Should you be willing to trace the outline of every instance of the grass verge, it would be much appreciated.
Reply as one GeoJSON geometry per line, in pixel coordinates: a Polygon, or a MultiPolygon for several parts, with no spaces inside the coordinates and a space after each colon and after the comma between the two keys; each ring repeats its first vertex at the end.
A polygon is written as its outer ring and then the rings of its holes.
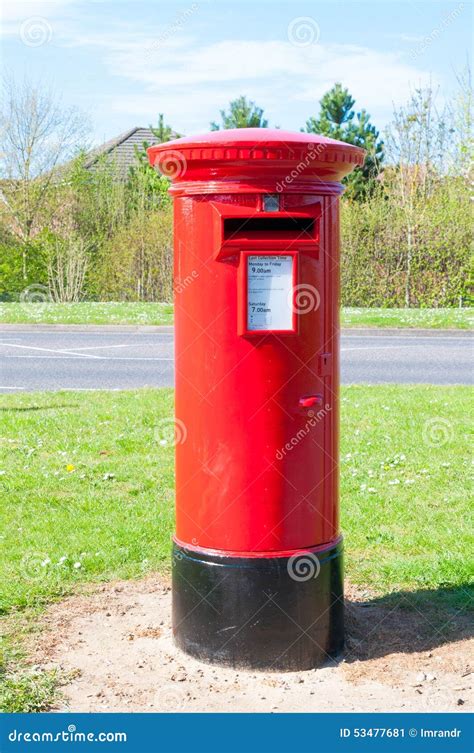
{"type": "Polygon", "coordinates": [[[168,303],[101,302],[61,303],[9,303],[0,303],[0,323],[63,324],[107,324],[118,325],[122,324],[145,325],[173,325],[173,305],[168,303]]]}
{"type": "MultiPolygon", "coordinates": [[[[45,303],[0,303],[0,323],[85,324],[173,325],[173,305],[165,303],[115,302],[102,303],[88,302],[67,304],[45,303]]],[[[396,309],[364,308],[342,308],[341,313],[341,323],[343,327],[382,327],[444,329],[467,329],[472,327],[472,310],[467,308],[459,309],[396,309]]]]}
{"type": "MultiPolygon", "coordinates": [[[[85,582],[138,577],[152,570],[168,568],[173,517],[174,483],[173,448],[162,433],[173,413],[172,389],[121,392],[47,393],[1,396],[2,427],[0,442],[1,543],[4,554],[0,562],[1,608],[8,644],[15,652],[12,626],[18,625],[18,615],[36,614],[49,601],[60,598],[85,582]]],[[[406,593],[419,594],[420,604],[433,603],[439,611],[466,609],[469,603],[469,552],[472,547],[468,485],[469,456],[468,387],[355,385],[342,389],[341,464],[342,527],[346,538],[346,577],[385,599],[406,593]]],[[[3,689],[4,707],[11,709],[15,694],[22,696],[21,709],[40,710],[57,688],[59,678],[11,670],[14,665],[22,666],[21,656],[11,652],[14,662],[5,661],[3,689]]]]}
{"type": "Polygon", "coordinates": [[[441,329],[471,329],[473,324],[472,309],[466,308],[408,309],[356,308],[342,308],[341,313],[341,326],[346,328],[355,327],[396,328],[441,329]]]}
{"type": "Polygon", "coordinates": [[[15,674],[7,674],[0,683],[0,709],[2,713],[36,713],[48,710],[57,700],[60,693],[59,689],[66,679],[60,676],[56,670],[36,672],[22,672],[15,674]]]}

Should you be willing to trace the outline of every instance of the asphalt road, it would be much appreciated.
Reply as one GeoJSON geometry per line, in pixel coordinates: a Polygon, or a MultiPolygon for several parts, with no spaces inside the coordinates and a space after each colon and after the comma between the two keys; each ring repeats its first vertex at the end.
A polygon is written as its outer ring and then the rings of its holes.
{"type": "MultiPolygon", "coordinates": [[[[135,331],[126,328],[66,330],[59,329],[46,331],[21,327],[9,327],[0,329],[0,392],[10,393],[20,391],[51,390],[127,389],[148,386],[173,386],[173,328],[161,328],[159,332],[135,331]]],[[[469,384],[473,382],[472,339],[468,333],[451,334],[446,332],[433,335],[425,332],[388,334],[381,332],[352,333],[346,331],[342,337],[342,383],[402,383],[469,384]]]]}

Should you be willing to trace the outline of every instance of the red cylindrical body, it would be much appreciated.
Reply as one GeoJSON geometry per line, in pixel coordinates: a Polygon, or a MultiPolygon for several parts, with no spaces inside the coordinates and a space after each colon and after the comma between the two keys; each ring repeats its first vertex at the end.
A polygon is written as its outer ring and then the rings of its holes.
{"type": "Polygon", "coordinates": [[[180,428],[176,448],[176,545],[190,551],[247,559],[290,557],[302,550],[318,551],[337,544],[339,535],[338,492],[339,291],[338,278],[339,248],[338,197],[342,190],[340,179],[363,160],[363,150],[318,136],[257,129],[244,129],[179,140],[149,149],[150,161],[172,177],[175,212],[175,267],[176,419],[180,428]]]}
{"type": "Polygon", "coordinates": [[[242,266],[246,264],[246,253],[257,255],[268,248],[271,231],[255,239],[241,238],[221,261],[213,258],[208,235],[218,215],[236,207],[251,217],[259,211],[260,195],[248,193],[178,196],[175,201],[175,231],[180,249],[180,234],[186,229],[185,251],[175,257],[175,278],[181,290],[175,296],[176,378],[176,416],[187,428],[187,441],[176,447],[176,536],[180,542],[206,548],[250,554],[293,550],[330,542],[338,535],[337,493],[338,313],[338,290],[335,282],[339,249],[336,237],[329,234],[328,242],[335,241],[326,254],[320,250],[328,222],[335,223],[338,209],[334,196],[281,195],[282,212],[302,211],[315,217],[318,227],[314,248],[299,247],[297,240],[288,247],[298,253],[298,282],[301,287],[302,307],[308,302],[308,313],[298,314],[298,334],[239,334],[238,313],[242,266]],[[310,410],[299,407],[300,397],[312,393],[322,395],[321,419],[310,425],[310,410]]]}

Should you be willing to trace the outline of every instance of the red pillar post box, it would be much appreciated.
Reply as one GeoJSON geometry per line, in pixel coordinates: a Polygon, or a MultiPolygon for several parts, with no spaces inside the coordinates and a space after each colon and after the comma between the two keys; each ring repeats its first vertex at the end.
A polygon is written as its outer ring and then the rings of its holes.
{"type": "Polygon", "coordinates": [[[339,650],[343,643],[343,598],[342,547],[338,511],[338,395],[339,385],[338,278],[339,238],[338,207],[342,178],[363,161],[364,150],[320,136],[264,129],[236,129],[176,140],[149,148],[149,161],[172,180],[171,192],[174,197],[176,386],[176,533],[173,546],[173,628],[176,644],[197,658],[238,667],[289,670],[311,668],[339,650]]]}

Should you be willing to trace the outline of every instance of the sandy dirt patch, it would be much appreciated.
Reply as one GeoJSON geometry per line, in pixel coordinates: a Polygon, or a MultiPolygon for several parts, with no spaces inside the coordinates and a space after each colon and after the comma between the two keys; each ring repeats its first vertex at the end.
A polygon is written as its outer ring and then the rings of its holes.
{"type": "Polygon", "coordinates": [[[154,575],[144,580],[110,583],[87,595],[74,596],[50,607],[33,651],[32,662],[44,668],[58,667],[75,676],[63,689],[64,699],[57,710],[83,712],[239,711],[243,712],[430,711],[466,711],[472,709],[472,673],[468,661],[473,641],[468,638],[469,626],[460,621],[448,641],[442,630],[435,634],[422,613],[380,605],[355,589],[346,589],[348,646],[343,657],[319,669],[297,673],[256,673],[206,665],[184,655],[173,646],[170,623],[171,595],[168,580],[154,575]]]}

